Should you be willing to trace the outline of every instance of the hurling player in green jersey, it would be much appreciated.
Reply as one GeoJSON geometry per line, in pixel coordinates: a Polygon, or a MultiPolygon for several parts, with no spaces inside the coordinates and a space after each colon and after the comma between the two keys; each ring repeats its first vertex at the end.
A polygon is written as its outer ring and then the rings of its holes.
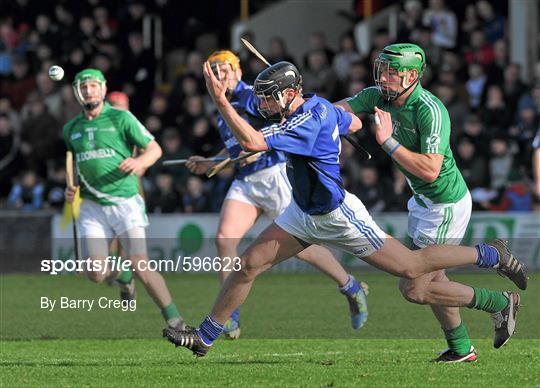
{"type": "MultiPolygon", "coordinates": [[[[449,143],[451,126],[448,112],[439,99],[421,86],[420,82],[425,66],[426,58],[423,50],[415,44],[402,43],[386,46],[375,60],[373,72],[376,86],[366,88],[356,95],[335,104],[350,112],[375,114],[375,139],[389,155],[405,175],[414,195],[408,202],[408,233],[412,240],[413,248],[422,248],[434,244],[459,244],[465,233],[471,214],[471,198],[465,182],[455,163],[449,143]]],[[[434,360],[442,362],[469,362],[477,360],[477,356],[465,326],[460,316],[459,307],[480,308],[488,303],[491,307],[483,310],[493,313],[496,331],[495,347],[500,347],[504,342],[497,333],[500,328],[499,318],[513,305],[509,300],[520,298],[516,293],[497,292],[465,285],[450,281],[444,271],[440,270],[414,279],[401,279],[399,288],[405,298],[414,303],[430,305],[444,332],[449,347],[434,360]]]]}
{"type": "MultiPolygon", "coordinates": [[[[106,82],[101,70],[85,69],[77,74],[73,82],[74,94],[84,110],[64,126],[63,134],[67,149],[73,153],[82,200],[79,222],[83,258],[90,258],[92,264],[86,275],[97,283],[112,280],[121,286],[121,299],[135,302],[134,274],[141,281],[149,294],[160,308],[169,327],[183,328],[184,324],[161,274],[147,269],[148,258],[146,246],[145,228],[148,224],[144,201],[138,192],[139,176],[159,159],[162,153],[161,148],[144,126],[127,110],[115,109],[105,102],[106,82]],[[133,270],[118,271],[118,266],[111,268],[109,256],[109,243],[114,235],[119,236],[124,250],[133,270]],[[132,150],[134,146],[144,150],[141,155],[132,158],[132,150]]],[[[72,203],[77,187],[67,187],[66,200],[72,203]]]]}

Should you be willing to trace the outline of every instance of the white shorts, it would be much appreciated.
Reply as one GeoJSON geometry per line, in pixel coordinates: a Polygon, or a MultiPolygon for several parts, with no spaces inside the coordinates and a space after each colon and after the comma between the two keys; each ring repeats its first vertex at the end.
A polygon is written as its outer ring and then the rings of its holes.
{"type": "Polygon", "coordinates": [[[145,227],[148,226],[148,219],[146,213],[144,199],[138,194],[127,199],[116,205],[105,206],[84,198],[81,204],[80,215],[78,221],[84,256],[95,257],[105,257],[109,255],[109,242],[115,235],[119,237],[123,248],[128,255],[142,254],[146,254],[145,227]]]}
{"type": "Polygon", "coordinates": [[[386,235],[373,220],[362,202],[354,195],[347,192],[343,202],[337,209],[323,215],[310,215],[303,212],[294,200],[275,221],[277,225],[292,235],[308,243],[329,246],[349,252],[359,257],[368,256],[382,247],[386,235]]]}
{"type": "Polygon", "coordinates": [[[284,211],[291,202],[291,187],[285,172],[285,164],[281,163],[265,169],[260,170],[241,179],[234,180],[227,194],[226,199],[236,200],[242,202],[252,205],[262,210],[269,218],[274,219],[284,211]]]}
{"type": "Polygon", "coordinates": [[[422,248],[430,245],[441,244],[459,245],[464,236],[471,216],[472,204],[470,193],[468,192],[462,199],[455,203],[447,204],[428,204],[428,208],[419,205],[413,197],[408,201],[408,234],[416,246],[422,248]]]}

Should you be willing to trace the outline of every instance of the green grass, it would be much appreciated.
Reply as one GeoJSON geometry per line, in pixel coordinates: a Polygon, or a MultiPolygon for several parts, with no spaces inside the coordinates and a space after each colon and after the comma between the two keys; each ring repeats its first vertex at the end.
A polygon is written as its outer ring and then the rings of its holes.
{"type": "MultiPolygon", "coordinates": [[[[303,274],[267,274],[258,279],[242,311],[242,339],[235,341],[218,341],[207,357],[196,360],[186,349],[176,349],[159,337],[163,323],[158,310],[140,286],[136,312],[98,309],[90,312],[70,310],[41,311],[39,302],[41,296],[81,298],[117,297],[117,288],[93,284],[78,276],[1,275],[0,340],[0,385],[8,387],[25,385],[36,386],[222,386],[226,385],[245,386],[456,386],[540,386],[540,341],[540,284],[534,275],[527,291],[522,293],[522,303],[516,333],[507,346],[499,350],[492,348],[492,327],[488,314],[464,309],[463,316],[479,354],[479,361],[473,365],[437,365],[427,362],[446,345],[428,307],[413,305],[404,301],[397,290],[396,279],[386,275],[371,273],[359,276],[370,284],[370,318],[361,331],[351,330],[345,301],[329,280],[316,273],[303,274]]],[[[208,311],[218,290],[217,280],[211,275],[185,275],[166,278],[178,306],[189,323],[197,324],[208,311]]],[[[451,274],[454,280],[495,289],[513,289],[508,281],[493,274],[451,274]]]]}

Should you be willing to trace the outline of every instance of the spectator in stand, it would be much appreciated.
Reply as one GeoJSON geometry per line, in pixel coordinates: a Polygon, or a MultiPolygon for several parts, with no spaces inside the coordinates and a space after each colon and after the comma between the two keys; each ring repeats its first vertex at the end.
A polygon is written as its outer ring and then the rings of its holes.
{"type": "Polygon", "coordinates": [[[13,108],[16,110],[20,110],[24,104],[29,94],[35,90],[36,86],[36,78],[30,73],[30,69],[28,61],[25,58],[16,56],[13,60],[12,67],[12,72],[11,76],[7,76],[0,84],[0,93],[7,95],[13,103],[13,108]]]}
{"type": "Polygon", "coordinates": [[[61,130],[61,126],[56,118],[50,113],[41,96],[35,94],[30,96],[25,107],[28,113],[26,118],[22,123],[21,140],[22,138],[21,150],[29,167],[37,172],[42,177],[46,177],[46,161],[58,157],[61,149],[63,149],[60,134],[61,130]]]}
{"type": "Polygon", "coordinates": [[[52,165],[48,172],[48,176],[44,186],[44,194],[43,196],[45,200],[44,207],[60,210],[64,207],[64,192],[66,184],[66,174],[63,161],[61,162],[52,163],[52,165]]]}
{"type": "Polygon", "coordinates": [[[498,40],[505,38],[505,19],[501,15],[497,15],[494,11],[492,6],[489,1],[485,0],[481,0],[477,2],[477,7],[478,13],[482,21],[488,42],[493,44],[498,40]]]}
{"type": "Polygon", "coordinates": [[[78,42],[81,42],[81,47],[86,56],[90,57],[95,54],[98,50],[98,41],[95,32],[96,27],[95,22],[92,16],[88,15],[83,15],[79,20],[78,42]]]}
{"type": "MultiPolygon", "coordinates": [[[[164,130],[160,139],[160,143],[162,147],[163,153],[161,160],[180,159],[187,159],[194,153],[189,149],[182,144],[182,140],[177,129],[173,127],[169,127],[164,130]]],[[[157,171],[169,174],[174,177],[175,182],[180,185],[184,186],[190,174],[186,168],[180,168],[177,166],[164,166],[156,164],[150,170],[150,175],[155,175],[155,171],[157,171]]]]}
{"type": "Polygon", "coordinates": [[[5,114],[8,119],[10,124],[10,128],[12,128],[14,132],[20,133],[21,125],[21,118],[17,111],[13,107],[11,99],[6,95],[0,95],[0,114],[5,114]]]}
{"type": "Polygon", "coordinates": [[[495,42],[493,48],[494,56],[494,60],[487,69],[488,83],[491,84],[502,84],[504,77],[504,71],[508,64],[508,51],[507,46],[504,40],[499,40],[495,42]]]}
{"type": "Polygon", "coordinates": [[[360,177],[359,184],[352,187],[353,193],[356,193],[370,213],[377,213],[385,210],[387,194],[389,191],[379,180],[378,170],[373,166],[367,165],[362,167],[360,177]]]}
{"type": "MultiPolygon", "coordinates": [[[[64,53],[69,52],[72,48],[77,46],[78,44],[77,38],[78,28],[73,12],[70,11],[65,4],[58,3],[54,8],[55,19],[57,24],[60,47],[59,54],[63,55],[64,53]]],[[[72,79],[71,77],[67,79],[72,79]]]]}
{"type": "Polygon", "coordinates": [[[43,100],[48,109],[48,112],[53,115],[56,119],[60,119],[62,112],[62,97],[60,92],[57,87],[57,84],[49,78],[48,74],[44,71],[42,71],[37,74],[36,78],[37,90],[39,95],[43,100]]]}
{"type": "MultiPolygon", "coordinates": [[[[540,116],[534,103],[534,101],[530,95],[525,95],[520,100],[518,106],[518,111],[516,124],[510,128],[509,135],[512,140],[517,143],[519,149],[516,156],[517,161],[528,169],[530,160],[531,160],[533,151],[531,147],[532,141],[540,125],[540,116]]],[[[537,86],[538,92],[540,94],[540,85],[537,86]]]]}
{"type": "Polygon", "coordinates": [[[280,36],[275,36],[270,39],[270,47],[269,54],[267,58],[270,63],[276,63],[282,61],[286,61],[294,64],[295,62],[294,58],[290,54],[287,50],[285,42],[280,36]]]}
{"type": "Polygon", "coordinates": [[[475,146],[468,137],[464,136],[457,143],[456,163],[470,190],[480,187],[486,187],[488,180],[488,167],[486,158],[481,153],[477,153],[475,146]]]}
{"type": "Polygon", "coordinates": [[[144,116],[144,121],[146,121],[150,118],[155,122],[151,126],[153,129],[153,134],[157,135],[161,134],[159,130],[155,130],[156,122],[158,122],[159,128],[163,128],[173,126],[175,123],[175,118],[173,113],[169,107],[169,103],[166,95],[157,91],[153,96],[148,110],[144,116]]]}
{"type": "Polygon", "coordinates": [[[371,84],[370,79],[371,74],[367,67],[365,63],[359,60],[351,63],[348,74],[347,78],[347,82],[352,82],[356,81],[363,82],[367,84],[371,84]]]}
{"type": "Polygon", "coordinates": [[[326,40],[326,36],[323,32],[319,31],[311,34],[309,38],[308,49],[308,53],[304,55],[303,64],[305,68],[309,67],[309,60],[308,62],[309,53],[313,51],[323,51],[326,61],[326,63],[331,64],[333,60],[335,53],[328,45],[326,40]]]}
{"type": "Polygon", "coordinates": [[[521,68],[519,64],[514,63],[510,63],[504,70],[504,81],[502,85],[506,101],[507,101],[510,110],[514,115],[517,111],[517,105],[520,98],[527,91],[527,87],[521,80],[521,68]]]}
{"type": "Polygon", "coordinates": [[[487,78],[481,65],[477,63],[471,63],[468,67],[469,78],[466,83],[466,87],[469,98],[469,106],[471,110],[476,111],[480,108],[485,87],[487,78]]]}
{"type": "Polygon", "coordinates": [[[144,47],[142,35],[138,32],[131,32],[128,37],[129,47],[129,51],[124,55],[122,67],[122,73],[125,77],[124,81],[131,86],[133,93],[131,96],[131,109],[136,116],[142,114],[150,103],[154,90],[156,63],[155,58],[151,50],[144,47]]]}
{"type": "Polygon", "coordinates": [[[42,183],[41,184],[35,172],[31,170],[27,170],[21,174],[20,178],[15,182],[9,194],[7,204],[8,208],[26,211],[33,211],[41,209],[43,205],[43,193],[44,187],[42,183]]]}
{"type": "Polygon", "coordinates": [[[113,42],[116,38],[116,34],[118,26],[115,20],[112,20],[106,7],[102,6],[97,6],[99,7],[94,8],[93,13],[94,19],[96,23],[96,35],[97,39],[101,42],[113,42]]]}
{"type": "Polygon", "coordinates": [[[412,195],[410,188],[402,171],[398,169],[396,165],[392,163],[391,169],[393,177],[389,186],[388,193],[388,198],[387,202],[386,211],[401,211],[399,212],[407,211],[407,203],[409,199],[412,195]]]}
{"type": "Polygon", "coordinates": [[[204,116],[205,112],[204,102],[201,95],[194,95],[188,97],[185,101],[181,111],[181,114],[175,118],[176,125],[180,128],[182,136],[185,142],[189,147],[191,134],[196,120],[204,116]]]}
{"type": "Polygon", "coordinates": [[[12,180],[23,167],[24,165],[24,161],[21,154],[20,147],[21,141],[19,132],[14,130],[7,113],[1,112],[0,115],[0,198],[4,198],[8,195],[12,180]]]}
{"type": "Polygon", "coordinates": [[[77,115],[80,111],[80,105],[77,103],[73,93],[73,87],[69,84],[63,84],[60,89],[61,101],[60,123],[66,122],[77,115]]]}
{"type": "MultiPolygon", "coordinates": [[[[438,67],[441,62],[442,48],[433,43],[432,34],[432,30],[430,26],[421,26],[418,32],[418,37],[415,42],[422,47],[424,51],[427,58],[429,58],[429,66],[434,67],[438,67]]],[[[422,80],[422,84],[425,85],[425,80],[422,80]]]]}
{"type": "Polygon", "coordinates": [[[495,190],[503,189],[507,184],[509,175],[512,169],[514,161],[508,139],[504,134],[499,134],[492,139],[490,143],[490,152],[491,150],[489,165],[490,187],[495,190]]]}
{"type": "Polygon", "coordinates": [[[206,212],[209,210],[208,203],[208,199],[203,189],[203,183],[201,179],[197,176],[191,176],[188,180],[185,192],[182,197],[182,202],[186,213],[197,213],[206,212]]]}
{"type": "Polygon", "coordinates": [[[465,119],[469,115],[469,110],[467,104],[463,102],[463,100],[457,97],[455,87],[449,84],[444,83],[440,83],[433,89],[436,95],[447,109],[449,114],[450,120],[452,124],[451,137],[451,144],[453,144],[456,139],[463,131],[463,127],[465,119]]]}
{"type": "Polygon", "coordinates": [[[303,89],[305,93],[315,93],[320,96],[329,100],[334,100],[338,97],[336,96],[337,84],[337,76],[327,61],[325,52],[321,50],[312,50],[307,55],[308,67],[303,72],[303,89]]]}
{"type": "Polygon", "coordinates": [[[423,7],[421,1],[417,0],[406,0],[403,7],[403,12],[400,13],[400,22],[398,32],[397,41],[413,42],[417,42],[419,38],[420,30],[422,26],[422,19],[423,7]]]}
{"type": "Polygon", "coordinates": [[[73,79],[77,73],[86,67],[87,59],[83,50],[80,47],[76,46],[69,51],[68,61],[64,63],[63,67],[65,73],[64,77],[67,79],[73,79]]]}
{"type": "Polygon", "coordinates": [[[487,139],[486,133],[483,127],[482,123],[477,115],[472,114],[467,117],[465,121],[463,129],[464,135],[468,137],[470,141],[475,145],[476,155],[480,155],[488,158],[489,152],[489,145],[487,139]]]}
{"type": "Polygon", "coordinates": [[[221,148],[219,136],[217,131],[214,126],[211,125],[210,121],[207,117],[203,116],[195,120],[192,128],[190,140],[188,145],[195,155],[209,155],[218,152],[221,148]]]}
{"type": "Polygon", "coordinates": [[[487,87],[486,100],[480,112],[480,118],[490,134],[507,131],[513,120],[513,116],[506,103],[503,92],[500,86],[496,84],[493,84],[487,87]]]}
{"type": "Polygon", "coordinates": [[[203,57],[198,51],[191,51],[187,56],[185,69],[173,82],[172,89],[169,98],[169,103],[171,107],[176,107],[175,114],[180,114],[186,98],[193,95],[200,95],[205,94],[206,89],[202,72],[203,62],[203,57]],[[195,81],[196,88],[192,84],[195,81]],[[186,78],[190,79],[186,82],[186,78]]]}
{"type": "Polygon", "coordinates": [[[351,33],[346,33],[341,36],[339,50],[334,57],[332,64],[332,68],[341,82],[345,81],[349,73],[351,66],[351,64],[361,60],[362,59],[360,55],[356,50],[354,39],[351,33]]]}
{"type": "Polygon", "coordinates": [[[148,199],[146,201],[150,213],[172,213],[182,211],[181,207],[180,194],[175,190],[174,179],[172,175],[167,173],[160,173],[156,176],[155,183],[155,189],[150,194],[148,199]]]}
{"type": "MultiPolygon", "coordinates": [[[[122,89],[122,85],[121,76],[125,73],[126,69],[122,69],[122,71],[117,71],[113,63],[119,61],[118,59],[105,52],[98,52],[92,57],[90,65],[91,67],[99,70],[103,73],[107,80],[112,80],[107,82],[108,90],[118,90],[122,89]]],[[[127,88],[125,89],[129,89],[131,87],[131,83],[127,88]]]]}
{"type": "Polygon", "coordinates": [[[469,64],[474,63],[478,63],[484,66],[490,65],[495,59],[495,55],[494,50],[492,46],[486,39],[484,31],[480,29],[477,29],[472,32],[467,50],[465,50],[464,56],[467,63],[469,64]]]}
{"type": "Polygon", "coordinates": [[[468,42],[468,39],[471,35],[473,31],[478,29],[482,27],[477,11],[476,4],[470,2],[465,8],[465,12],[464,19],[461,23],[461,32],[460,36],[461,36],[460,40],[461,46],[465,46],[468,42]]]}
{"type": "Polygon", "coordinates": [[[453,49],[456,45],[457,33],[458,29],[457,20],[454,12],[446,8],[444,0],[429,0],[429,7],[424,11],[423,20],[423,24],[431,27],[433,43],[440,47],[453,49]]]}

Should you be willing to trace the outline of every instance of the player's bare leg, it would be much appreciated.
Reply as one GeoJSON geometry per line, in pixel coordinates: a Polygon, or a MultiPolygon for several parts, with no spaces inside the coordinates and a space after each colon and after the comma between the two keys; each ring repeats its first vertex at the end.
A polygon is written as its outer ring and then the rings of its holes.
{"type": "Polygon", "coordinates": [[[334,280],[340,287],[345,285],[348,280],[348,275],[347,273],[334,256],[327,248],[317,245],[311,245],[302,252],[298,254],[298,258],[311,264],[334,280]]]}
{"type": "Polygon", "coordinates": [[[331,278],[338,284],[340,292],[347,298],[351,320],[352,328],[359,329],[366,323],[368,315],[368,305],[367,301],[368,289],[368,285],[363,282],[359,282],[351,275],[349,275],[334,256],[331,251],[324,247],[319,245],[311,245],[297,255],[298,258],[311,264],[331,278]]]}
{"type": "MultiPolygon", "coordinates": [[[[220,221],[216,237],[216,245],[219,257],[228,257],[232,258],[238,256],[237,248],[241,240],[245,235],[254,225],[261,213],[260,209],[253,205],[236,200],[226,199],[223,204],[221,210],[220,221]]],[[[220,271],[220,278],[222,284],[231,272],[229,271],[220,271]]]]}
{"type": "Polygon", "coordinates": [[[214,304],[211,314],[212,318],[220,323],[224,323],[228,318],[234,309],[241,305],[246,298],[256,277],[278,263],[295,255],[305,249],[304,246],[294,237],[282,229],[273,222],[255,241],[246,251],[241,257],[241,271],[233,272],[226,280],[214,304]]]}
{"type": "Polygon", "coordinates": [[[87,277],[92,281],[99,284],[112,279],[118,275],[118,271],[114,270],[111,260],[107,259],[109,242],[107,238],[97,237],[83,237],[81,240],[83,257],[89,257],[92,263],[92,268],[86,271],[87,277]]]}
{"type": "Polygon", "coordinates": [[[473,247],[446,245],[434,245],[418,250],[413,251],[407,248],[397,240],[387,235],[384,244],[380,249],[368,256],[362,259],[372,265],[396,276],[408,279],[414,279],[426,274],[439,270],[474,265],[483,268],[496,268],[498,273],[507,277],[523,290],[527,288],[527,276],[523,266],[509,251],[506,243],[500,240],[496,240],[488,244],[483,243],[473,247]]]}
{"type": "Polygon", "coordinates": [[[250,246],[241,257],[242,261],[241,270],[233,273],[228,277],[223,285],[219,294],[215,301],[211,314],[207,316],[198,329],[189,329],[185,331],[164,330],[164,336],[171,342],[178,346],[185,346],[192,350],[195,355],[202,356],[206,354],[212,343],[219,336],[223,329],[223,325],[228,319],[233,311],[245,301],[257,276],[276,264],[295,255],[304,250],[304,246],[295,238],[273,222],[250,246]]]}
{"type": "Polygon", "coordinates": [[[448,307],[453,305],[460,306],[469,306],[473,302],[474,292],[471,287],[450,281],[443,270],[427,274],[415,279],[401,279],[399,283],[399,288],[402,294],[408,301],[420,304],[429,304],[443,331],[449,348],[442,352],[436,360],[442,362],[473,362],[477,360],[476,352],[472,344],[465,325],[463,324],[458,307],[448,307]],[[432,304],[438,302],[442,304],[432,304]]]}
{"type": "Polygon", "coordinates": [[[161,312],[169,327],[177,329],[182,329],[185,327],[184,322],[178,311],[163,277],[159,272],[148,269],[148,255],[147,253],[144,228],[133,228],[120,235],[121,244],[132,266],[134,275],[139,279],[148,293],[161,310],[161,312]]]}
{"type": "MultiPolygon", "coordinates": [[[[241,201],[230,199],[226,199],[222,206],[216,241],[216,245],[219,257],[223,258],[227,257],[231,259],[238,256],[237,248],[241,240],[249,230],[254,225],[261,213],[261,210],[255,206],[241,201]]],[[[225,325],[224,334],[226,338],[233,339],[239,338],[240,334],[240,324],[239,319],[240,311],[238,308],[227,321],[225,325]]],[[[220,273],[220,281],[222,285],[226,279],[232,272],[223,270],[220,273]]]]}

